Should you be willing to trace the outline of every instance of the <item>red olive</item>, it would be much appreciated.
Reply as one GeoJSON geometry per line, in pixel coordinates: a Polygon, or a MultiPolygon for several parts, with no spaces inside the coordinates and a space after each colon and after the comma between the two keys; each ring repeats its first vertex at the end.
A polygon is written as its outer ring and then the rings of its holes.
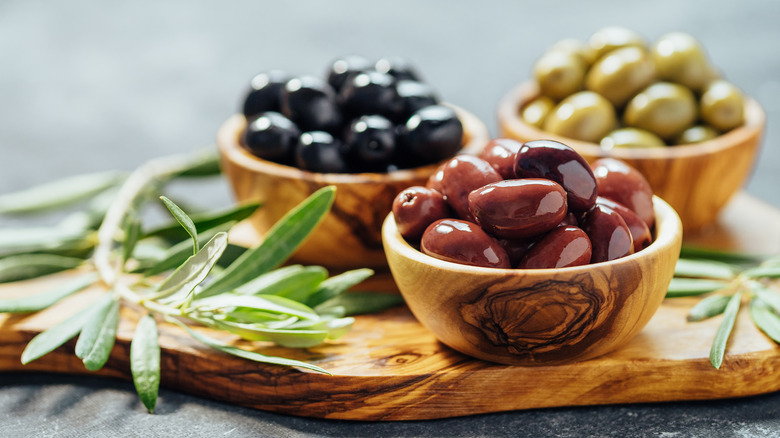
{"type": "Polygon", "coordinates": [[[514,170],[516,153],[520,150],[522,143],[513,139],[503,138],[498,138],[490,141],[481,152],[479,157],[486,161],[501,175],[503,179],[513,179],[517,178],[514,170]]]}
{"type": "Polygon", "coordinates": [[[420,238],[427,227],[436,220],[446,218],[450,215],[449,208],[442,195],[438,192],[424,187],[416,186],[405,189],[394,198],[392,209],[398,230],[405,239],[416,240],[420,238]]]}
{"type": "Polygon", "coordinates": [[[624,220],[630,231],[633,242],[634,252],[637,252],[649,246],[652,242],[652,234],[646,223],[630,209],[623,205],[610,199],[599,196],[596,201],[597,204],[604,205],[610,208],[619,214],[624,220]]]}
{"type": "Polygon", "coordinates": [[[591,264],[617,259],[633,253],[633,242],[630,231],[622,217],[615,211],[601,204],[597,204],[583,217],[582,228],[590,239],[592,248],[591,264]]]}
{"type": "Polygon", "coordinates": [[[489,233],[500,238],[523,238],[537,235],[550,230],[558,225],[567,214],[566,192],[559,184],[545,179],[529,178],[523,179],[506,180],[486,185],[472,192],[468,197],[469,207],[477,222],[489,233]]]}
{"type": "Polygon", "coordinates": [[[642,174],[624,162],[610,158],[603,158],[593,162],[592,167],[598,186],[598,194],[624,205],[633,211],[652,229],[654,222],[654,214],[652,198],[653,194],[649,184],[642,174]]]}
{"type": "Polygon", "coordinates": [[[516,155],[516,160],[514,170],[518,178],[545,178],[556,182],[562,186],[567,193],[569,209],[574,212],[587,211],[594,205],[597,194],[597,184],[593,172],[585,159],[578,153],[567,145],[551,140],[538,140],[524,143],[516,155]]]}
{"type": "Polygon", "coordinates": [[[446,167],[447,162],[440,165],[437,169],[428,179],[426,183],[426,187],[430,189],[434,190],[440,193],[443,193],[442,183],[443,177],[443,172],[445,165],[446,167]]]}
{"type": "Polygon", "coordinates": [[[448,161],[443,169],[442,192],[449,204],[460,218],[474,223],[474,218],[469,210],[468,196],[472,191],[491,183],[503,180],[500,175],[485,160],[469,155],[459,155],[448,161]]]}
{"type": "Polygon", "coordinates": [[[520,238],[521,239],[497,239],[498,243],[503,247],[509,257],[512,266],[517,266],[521,259],[536,242],[535,238],[528,238],[524,239],[520,238]]]}
{"type": "Polygon", "coordinates": [[[546,269],[585,265],[590,263],[592,250],[590,240],[587,235],[582,229],[572,226],[561,226],[554,229],[541,238],[520,260],[518,268],[523,269],[546,269]]]}
{"type": "Polygon", "coordinates": [[[430,256],[446,261],[477,266],[496,268],[511,268],[509,258],[506,252],[497,241],[486,233],[477,225],[470,222],[454,219],[442,219],[431,224],[424,232],[421,241],[421,251],[430,256]]]}

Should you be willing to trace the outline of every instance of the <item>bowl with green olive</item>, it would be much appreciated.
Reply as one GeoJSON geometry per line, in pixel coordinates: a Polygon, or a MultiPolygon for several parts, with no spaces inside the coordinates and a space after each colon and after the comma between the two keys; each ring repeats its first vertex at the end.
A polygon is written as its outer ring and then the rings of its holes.
{"type": "Polygon", "coordinates": [[[646,177],[655,193],[677,210],[686,231],[692,231],[716,220],[718,213],[735,193],[746,183],[759,153],[766,120],[764,111],[755,100],[745,95],[734,85],[721,77],[702,47],[692,36],[678,31],[664,35],[651,44],[637,33],[623,27],[610,27],[596,31],[586,43],[568,39],[555,44],[534,65],[534,78],[515,87],[504,96],[497,107],[501,135],[523,141],[545,138],[566,142],[589,161],[604,157],[621,159],[637,169],[646,177]]]}

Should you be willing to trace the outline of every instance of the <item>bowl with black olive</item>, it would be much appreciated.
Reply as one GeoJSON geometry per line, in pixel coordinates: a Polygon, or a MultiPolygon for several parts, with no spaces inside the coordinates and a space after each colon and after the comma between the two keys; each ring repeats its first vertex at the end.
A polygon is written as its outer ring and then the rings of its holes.
{"type": "Polygon", "coordinates": [[[318,189],[330,185],[338,188],[331,211],[293,256],[293,261],[341,269],[360,267],[383,268],[386,262],[381,243],[381,223],[390,210],[394,196],[404,188],[424,183],[442,161],[461,153],[477,153],[489,139],[486,127],[479,119],[461,108],[442,102],[409,63],[399,58],[382,58],[374,63],[356,55],[333,60],[323,79],[313,76],[292,76],[280,71],[263,72],[254,78],[245,99],[242,114],[233,115],[220,127],[217,136],[222,168],[238,201],[260,201],[263,205],[249,220],[260,237],[281,217],[318,189]]]}
{"type": "Polygon", "coordinates": [[[749,178],[758,155],[765,128],[765,113],[758,103],[722,77],[714,67],[701,44],[693,36],[680,32],[665,33],[650,45],[641,35],[623,27],[610,27],[596,31],[586,43],[568,39],[553,46],[538,59],[534,67],[533,79],[520,84],[505,95],[497,107],[501,135],[522,141],[547,138],[565,142],[590,161],[607,156],[625,161],[645,176],[655,192],[678,211],[686,231],[694,231],[716,220],[719,212],[749,178]]]}
{"type": "Polygon", "coordinates": [[[500,363],[533,366],[561,364],[594,358],[618,349],[641,331],[663,301],[680,251],[682,236],[681,221],[673,208],[650,191],[647,181],[634,169],[620,161],[609,158],[590,164],[566,144],[545,140],[522,143],[506,138],[493,140],[479,157],[455,157],[444,164],[440,177],[433,175],[425,185],[406,189],[396,197],[391,214],[384,220],[382,238],[392,276],[411,311],[441,342],[469,356],[500,363]]]}

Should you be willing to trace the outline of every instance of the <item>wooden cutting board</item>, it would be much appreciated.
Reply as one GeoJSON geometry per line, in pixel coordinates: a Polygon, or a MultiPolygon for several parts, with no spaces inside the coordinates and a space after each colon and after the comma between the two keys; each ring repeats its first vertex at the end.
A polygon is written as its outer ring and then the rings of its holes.
{"type": "MultiPolygon", "coordinates": [[[[333,376],[258,364],[215,352],[195,342],[179,328],[161,322],[162,386],[201,396],[258,409],[302,416],[371,421],[431,419],[491,412],[545,407],[726,398],[752,395],[780,390],[780,349],[753,326],[746,311],[741,310],[720,371],[709,365],[708,352],[721,317],[698,323],[687,323],[684,317],[696,299],[666,300],[645,329],[623,349],[597,359],[568,365],[529,368],[494,364],[466,357],[441,344],[402,306],[377,315],[358,317],[353,330],[342,339],[314,348],[299,350],[270,346],[254,346],[262,354],[281,355],[312,362],[332,372],[333,376]]],[[[45,311],[29,316],[0,315],[0,371],[35,371],[90,374],[73,354],[74,341],[23,367],[19,358],[27,342],[35,335],[90,302],[102,290],[87,290],[45,311]]],[[[761,253],[780,253],[780,211],[744,194],[733,200],[717,225],[685,238],[691,243],[761,253]]],[[[106,366],[96,374],[129,379],[129,343],[140,311],[133,308],[123,308],[117,343],[106,366]]],[[[0,298],[19,296],[47,289],[72,273],[0,287],[0,298]]],[[[203,330],[216,338],[221,334],[203,330]]]]}

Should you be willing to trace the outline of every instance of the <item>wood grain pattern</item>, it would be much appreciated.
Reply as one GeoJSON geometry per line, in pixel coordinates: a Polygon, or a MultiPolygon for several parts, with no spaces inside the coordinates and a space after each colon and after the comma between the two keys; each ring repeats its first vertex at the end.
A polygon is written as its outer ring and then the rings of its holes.
{"type": "MultiPolygon", "coordinates": [[[[256,351],[267,354],[283,354],[310,361],[331,371],[333,376],[257,364],[214,352],[194,342],[181,329],[161,322],[162,386],[233,404],[294,415],[338,419],[382,421],[439,418],[522,409],[565,406],[710,399],[747,396],[780,390],[780,349],[753,326],[745,309],[741,310],[720,371],[712,368],[708,361],[709,348],[720,318],[697,323],[687,323],[684,316],[697,300],[693,299],[666,300],[642,331],[622,348],[593,360],[571,364],[534,367],[501,365],[469,358],[439,343],[432,333],[419,324],[404,306],[377,315],[358,317],[354,329],[343,339],[310,349],[292,350],[256,343],[256,351]]],[[[38,371],[95,375],[86,371],[73,353],[74,341],[37,361],[22,367],[19,359],[24,346],[37,333],[66,317],[71,312],[97,297],[101,290],[88,290],[38,314],[25,316],[0,315],[0,371],[38,371]]],[[[702,235],[689,235],[686,239],[728,243],[726,248],[763,253],[780,253],[780,211],[745,195],[735,198],[717,224],[702,235]]],[[[107,366],[96,375],[129,379],[129,340],[140,312],[123,307],[117,342],[107,366]]],[[[52,287],[70,273],[16,285],[0,285],[0,297],[22,296],[52,287]]]]}
{"type": "MultiPolygon", "coordinates": [[[[309,172],[263,160],[247,152],[239,143],[239,138],[246,125],[244,117],[237,114],[225,122],[218,132],[217,141],[222,159],[222,167],[238,201],[257,200],[265,203],[252,217],[251,222],[260,234],[264,233],[286,213],[318,189],[330,185],[337,186],[336,198],[330,213],[295,254],[294,259],[299,262],[343,269],[360,267],[387,268],[382,248],[380,231],[382,222],[391,209],[392,201],[398,193],[409,186],[424,185],[427,179],[437,168],[437,164],[385,174],[370,173],[356,174],[323,174],[309,172]]],[[[489,141],[489,135],[483,123],[466,111],[455,108],[464,128],[464,152],[476,153],[489,141]]]]}
{"type": "Polygon", "coordinates": [[[647,178],[655,193],[675,208],[681,217],[686,232],[695,230],[714,221],[720,211],[732,197],[746,182],[758,157],[765,124],[765,114],[757,101],[747,98],[745,104],[745,114],[746,124],[710,141],[697,144],[664,148],[628,149],[614,149],[608,152],[595,144],[562,137],[551,134],[524,123],[517,114],[520,108],[538,95],[538,86],[533,82],[526,82],[512,90],[499,102],[498,115],[501,135],[523,141],[542,139],[552,139],[560,141],[574,148],[590,162],[608,156],[621,159],[636,168],[647,178]]]}
{"type": "Polygon", "coordinates": [[[657,237],[651,245],[638,253],[610,262],[560,269],[533,270],[493,269],[446,262],[426,255],[409,245],[398,232],[392,214],[384,221],[383,236],[389,265],[400,291],[413,314],[444,343],[461,352],[481,359],[515,365],[547,365],[580,361],[600,356],[625,344],[644,327],[663,300],[680,250],[682,232],[679,218],[670,206],[656,197],[655,202],[657,237]]]}

